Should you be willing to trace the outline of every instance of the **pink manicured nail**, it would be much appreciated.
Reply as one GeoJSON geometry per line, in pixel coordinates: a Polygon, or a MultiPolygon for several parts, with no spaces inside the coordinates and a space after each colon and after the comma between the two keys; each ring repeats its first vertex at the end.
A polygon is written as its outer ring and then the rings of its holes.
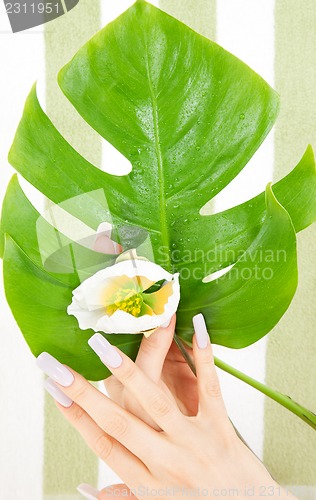
{"type": "Polygon", "coordinates": [[[98,227],[95,239],[93,246],[93,250],[102,253],[114,254],[118,254],[122,252],[122,247],[111,239],[112,225],[106,222],[102,222],[98,227]]]}
{"type": "Polygon", "coordinates": [[[206,327],[205,320],[202,314],[199,314],[193,317],[193,324],[195,332],[195,336],[197,344],[200,349],[205,349],[208,345],[210,342],[209,335],[206,327]]]}
{"type": "Polygon", "coordinates": [[[37,361],[37,365],[50,377],[55,381],[61,385],[67,387],[71,385],[74,381],[74,377],[72,373],[62,364],[47,352],[43,352],[38,356],[37,361]]]}
{"type": "Polygon", "coordinates": [[[100,491],[99,491],[93,487],[87,484],[81,484],[77,487],[77,491],[85,498],[89,500],[98,500],[98,496],[100,493],[100,491]]]}
{"type": "Polygon", "coordinates": [[[47,391],[58,403],[67,408],[71,406],[73,402],[69,397],[64,394],[51,378],[47,378],[44,383],[44,386],[47,391]]]}
{"type": "Polygon", "coordinates": [[[96,353],[100,358],[102,362],[111,368],[118,368],[122,363],[122,358],[116,349],[100,334],[96,333],[87,341],[90,346],[96,353]]]}

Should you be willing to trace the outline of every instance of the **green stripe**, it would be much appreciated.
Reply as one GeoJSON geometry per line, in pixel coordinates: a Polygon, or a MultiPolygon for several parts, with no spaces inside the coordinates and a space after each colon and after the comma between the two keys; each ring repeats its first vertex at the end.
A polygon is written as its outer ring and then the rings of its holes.
{"type": "MultiPolygon", "coordinates": [[[[65,102],[57,85],[56,78],[57,72],[92,35],[97,32],[100,26],[100,8],[99,1],[80,0],[79,4],[67,14],[45,26],[46,86],[46,100],[47,112],[61,132],[65,133],[75,147],[80,144],[80,151],[87,155],[89,159],[97,164],[101,164],[101,140],[79,119],[71,105],[65,102]]],[[[56,408],[51,397],[47,395],[45,401],[45,426],[43,487],[45,498],[67,499],[69,495],[76,495],[76,488],[79,483],[86,482],[94,485],[97,481],[97,459],[87,447],[81,438],[64,419],[56,408]]]]}
{"type": "MultiPolygon", "coordinates": [[[[298,161],[309,142],[316,146],[316,4],[315,0],[306,0],[302,3],[295,0],[277,0],[275,11],[275,73],[276,87],[281,96],[281,113],[277,123],[275,139],[275,177],[280,178],[298,161]]],[[[290,309],[268,340],[266,371],[266,379],[268,384],[279,389],[316,412],[316,337],[315,333],[316,315],[315,301],[316,295],[316,268],[315,264],[316,246],[316,226],[299,235],[298,242],[300,282],[298,292],[290,309]]],[[[275,478],[285,484],[316,485],[315,467],[316,459],[316,433],[298,419],[271,401],[266,401],[265,416],[264,460],[275,478]]]]}
{"type": "Polygon", "coordinates": [[[193,3],[192,0],[159,0],[159,6],[160,8],[189,26],[196,31],[208,38],[215,40],[216,34],[216,0],[195,0],[193,3]]]}

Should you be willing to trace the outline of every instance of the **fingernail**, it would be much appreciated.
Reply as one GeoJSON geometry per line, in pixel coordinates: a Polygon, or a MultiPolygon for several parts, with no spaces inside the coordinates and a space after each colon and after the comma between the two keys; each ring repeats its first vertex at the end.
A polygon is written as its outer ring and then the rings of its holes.
{"type": "Polygon", "coordinates": [[[208,345],[210,341],[208,332],[207,331],[205,320],[202,314],[198,314],[193,317],[193,323],[195,334],[196,341],[199,348],[201,349],[205,349],[208,345]]]}
{"type": "Polygon", "coordinates": [[[64,394],[51,378],[47,378],[44,383],[44,386],[47,391],[58,403],[67,408],[71,406],[73,402],[69,397],[64,394]]]}
{"type": "Polygon", "coordinates": [[[112,225],[110,223],[106,222],[101,222],[103,223],[100,223],[97,229],[97,234],[100,233],[107,232],[107,234],[110,238],[111,237],[112,225]]]}
{"type": "Polygon", "coordinates": [[[91,337],[88,341],[88,343],[90,346],[96,353],[100,358],[102,362],[103,362],[108,366],[112,368],[118,368],[122,363],[122,358],[116,349],[115,349],[101,334],[97,333],[91,337]]]}
{"type": "Polygon", "coordinates": [[[93,487],[87,484],[80,484],[77,488],[77,490],[81,495],[87,499],[92,500],[98,500],[98,496],[100,493],[100,491],[99,491],[93,487]]]}
{"type": "Polygon", "coordinates": [[[72,373],[62,364],[47,352],[43,352],[38,356],[37,361],[37,365],[50,377],[55,381],[61,385],[67,387],[71,385],[74,381],[74,377],[72,373]]]}

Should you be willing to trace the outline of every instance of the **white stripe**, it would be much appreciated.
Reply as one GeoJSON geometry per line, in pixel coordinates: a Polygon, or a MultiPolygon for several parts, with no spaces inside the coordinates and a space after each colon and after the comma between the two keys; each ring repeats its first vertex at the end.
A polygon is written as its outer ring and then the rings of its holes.
{"type": "Polygon", "coordinates": [[[283,487],[290,492],[297,498],[303,500],[315,500],[316,496],[316,486],[292,485],[294,486],[290,485],[286,487],[283,487]]]}
{"type": "MultiPolygon", "coordinates": [[[[136,2],[133,0],[119,0],[121,1],[113,0],[108,0],[104,2],[101,2],[101,6],[102,10],[101,15],[102,26],[104,26],[113,20],[120,15],[131,6],[136,2]]],[[[150,0],[149,4],[150,3],[153,5],[158,6],[159,0],[150,0]]]]}
{"type": "MultiPolygon", "coordinates": [[[[0,415],[0,432],[1,454],[0,464],[1,478],[1,490],[3,498],[21,500],[28,498],[34,500],[42,500],[43,428],[44,421],[43,414],[44,396],[42,375],[35,365],[34,360],[18,328],[6,303],[2,284],[0,293],[1,309],[1,337],[0,364],[1,368],[0,387],[0,397],[2,404],[0,415]]],[[[0,3],[0,58],[3,75],[0,81],[0,97],[1,103],[0,126],[1,133],[0,150],[0,161],[2,173],[0,188],[0,201],[2,201],[7,184],[14,171],[7,162],[7,154],[21,115],[26,97],[36,79],[45,69],[43,27],[38,27],[21,33],[12,34],[2,1],[0,3]]]]}
{"type": "MultiPolygon", "coordinates": [[[[222,0],[217,3],[217,42],[245,62],[256,71],[273,86],[274,80],[274,0],[222,0]]],[[[220,373],[223,390],[229,413],[236,426],[258,455],[262,457],[263,447],[264,419],[264,396],[228,375],[220,373]]],[[[242,172],[215,200],[215,211],[219,211],[246,200],[262,191],[267,183],[273,179],[273,134],[270,134],[262,146],[242,172]]],[[[266,340],[262,338],[260,342],[243,350],[231,350],[215,346],[215,353],[229,363],[259,380],[264,381],[265,375],[265,364],[266,340]]]]}
{"type": "MultiPolygon", "coordinates": [[[[118,484],[122,483],[123,482],[115,472],[111,470],[109,466],[104,462],[100,460],[98,462],[98,488],[101,490],[106,487],[111,485],[118,484]]],[[[98,383],[98,388],[103,394],[108,395],[104,385],[103,381],[102,381],[98,383]]]]}
{"type": "MultiPolygon", "coordinates": [[[[272,86],[274,82],[274,0],[268,0],[224,0],[217,3],[217,42],[246,63],[257,72],[272,86]]],[[[215,212],[220,211],[247,200],[262,191],[268,182],[272,181],[273,175],[273,132],[267,138],[248,164],[234,181],[216,197],[215,212]]]]}

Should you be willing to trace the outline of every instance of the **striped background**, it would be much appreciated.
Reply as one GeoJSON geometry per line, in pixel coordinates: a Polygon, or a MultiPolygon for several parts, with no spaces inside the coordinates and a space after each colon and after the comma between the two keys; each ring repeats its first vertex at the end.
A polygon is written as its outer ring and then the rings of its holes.
{"type": "MultiPolygon", "coordinates": [[[[210,37],[248,63],[280,92],[282,100],[281,114],[274,131],[237,179],[217,197],[212,209],[220,210],[258,193],[271,178],[278,179],[294,166],[309,141],[316,147],[316,4],[315,0],[210,0],[156,0],[156,4],[206,36],[210,37]]],[[[91,454],[72,430],[60,417],[49,398],[43,393],[42,378],[11,316],[1,290],[1,324],[2,348],[0,352],[0,496],[1,500],[77,500],[76,487],[82,481],[104,487],[114,479],[112,473],[91,454]]],[[[0,123],[1,199],[4,195],[6,184],[13,172],[6,158],[22,109],[25,98],[33,82],[38,78],[41,91],[41,99],[54,122],[66,137],[81,153],[101,168],[109,158],[107,149],[97,135],[78,117],[59,91],[55,81],[56,72],[88,38],[132,3],[128,0],[81,0],[73,11],[43,27],[12,35],[1,1],[0,21],[1,103],[0,123]]],[[[231,351],[217,347],[217,354],[235,366],[291,395],[307,406],[316,409],[316,342],[315,338],[316,254],[316,228],[312,227],[299,236],[300,286],[292,307],[269,338],[241,351],[231,351]]],[[[251,446],[264,460],[276,478],[285,485],[289,485],[301,499],[316,499],[316,434],[305,425],[272,402],[265,400],[261,395],[225,374],[221,374],[224,393],[230,415],[251,446]]],[[[43,201],[38,194],[26,186],[35,205],[39,207],[43,201]]]]}

